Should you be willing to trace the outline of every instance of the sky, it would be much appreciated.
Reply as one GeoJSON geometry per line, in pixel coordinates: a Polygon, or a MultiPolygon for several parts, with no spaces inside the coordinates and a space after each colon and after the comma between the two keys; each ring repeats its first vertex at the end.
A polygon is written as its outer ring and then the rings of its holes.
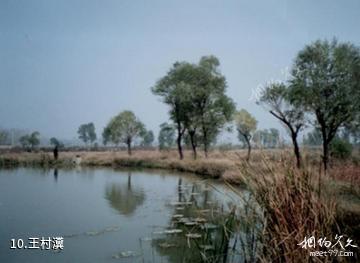
{"type": "Polygon", "coordinates": [[[26,129],[30,131],[37,130],[44,136],[66,139],[76,138],[78,126],[83,123],[94,122],[98,136],[111,117],[124,110],[132,110],[146,126],[157,134],[160,124],[168,120],[168,108],[151,91],[157,80],[165,75],[175,61],[197,62],[203,55],[216,55],[219,59],[221,72],[225,75],[228,86],[227,93],[235,102],[238,109],[245,108],[259,120],[259,128],[280,127],[279,123],[261,107],[254,102],[260,87],[271,81],[285,80],[297,53],[306,45],[318,39],[331,39],[336,36],[339,41],[348,41],[360,46],[360,0],[336,1],[326,0],[312,1],[268,0],[264,1],[200,0],[153,0],[149,1],[131,0],[60,0],[34,0],[30,1],[0,0],[0,127],[26,129]]]}

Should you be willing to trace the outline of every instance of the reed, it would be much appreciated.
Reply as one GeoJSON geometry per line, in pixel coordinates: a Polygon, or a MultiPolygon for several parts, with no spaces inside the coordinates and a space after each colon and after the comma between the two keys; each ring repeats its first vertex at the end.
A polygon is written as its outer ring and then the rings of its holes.
{"type": "MultiPolygon", "coordinates": [[[[315,236],[316,238],[323,237],[333,238],[338,230],[336,218],[337,207],[334,196],[320,196],[315,182],[316,174],[309,169],[298,169],[288,160],[284,159],[280,162],[269,162],[264,159],[262,165],[253,166],[255,165],[245,164],[239,165],[239,171],[240,175],[245,182],[261,208],[261,214],[263,227],[262,232],[257,238],[263,246],[257,252],[257,260],[261,262],[314,262],[319,261],[319,258],[310,256],[310,249],[303,249],[298,245],[307,237],[315,236]]],[[[332,262],[334,258],[329,257],[327,258],[321,258],[321,262],[332,262]]]]}

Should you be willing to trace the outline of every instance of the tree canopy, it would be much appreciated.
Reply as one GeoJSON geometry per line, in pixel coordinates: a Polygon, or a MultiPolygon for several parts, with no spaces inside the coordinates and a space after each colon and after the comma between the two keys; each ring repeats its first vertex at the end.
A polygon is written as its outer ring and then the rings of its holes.
{"type": "Polygon", "coordinates": [[[78,138],[82,140],[85,144],[90,143],[88,142],[93,143],[96,139],[97,138],[95,130],[95,125],[91,122],[89,123],[80,125],[80,126],[78,129],[78,138]]]}
{"type": "Polygon", "coordinates": [[[301,156],[298,141],[298,136],[300,132],[305,126],[305,122],[304,107],[301,105],[294,105],[291,101],[290,94],[290,90],[289,86],[283,83],[274,83],[266,87],[257,103],[263,106],[275,117],[285,126],[291,137],[294,149],[294,152],[296,159],[297,166],[300,167],[301,163],[301,156]]]}
{"type": "Polygon", "coordinates": [[[40,133],[37,131],[35,131],[30,134],[25,135],[21,137],[20,138],[19,140],[23,148],[25,148],[29,150],[33,150],[34,148],[40,144],[40,138],[39,140],[40,133]]]}
{"type": "Polygon", "coordinates": [[[153,143],[155,138],[154,135],[153,131],[151,130],[147,130],[149,131],[145,131],[143,135],[143,140],[141,144],[142,144],[142,146],[148,147],[152,146],[153,143]]]}
{"type": "Polygon", "coordinates": [[[247,160],[248,162],[250,158],[251,148],[251,139],[253,135],[257,128],[257,121],[249,112],[244,109],[241,109],[241,110],[235,113],[234,116],[235,123],[236,127],[237,132],[238,130],[238,135],[243,137],[248,146],[248,151],[247,160]]]}
{"type": "Polygon", "coordinates": [[[349,43],[340,43],[336,40],[330,41],[317,41],[308,45],[298,53],[291,72],[292,78],[290,82],[291,92],[291,101],[297,106],[303,106],[316,120],[316,125],[320,127],[323,144],[323,163],[326,172],[329,154],[329,145],[334,138],[339,128],[345,124],[353,121],[360,110],[360,49],[349,43]]]}
{"type": "Polygon", "coordinates": [[[201,143],[204,147],[205,155],[207,155],[209,146],[216,137],[226,122],[230,121],[235,108],[234,104],[230,98],[225,95],[226,87],[225,77],[219,71],[219,60],[213,56],[206,56],[201,58],[198,64],[193,64],[186,62],[176,62],[167,74],[167,75],[160,79],[152,89],[153,93],[163,98],[163,102],[169,105],[170,109],[170,119],[174,122],[177,132],[177,142],[180,158],[183,159],[182,148],[182,140],[187,130],[195,157],[196,159],[196,148],[201,143]]]}
{"type": "Polygon", "coordinates": [[[173,125],[167,123],[163,123],[160,125],[160,129],[158,137],[159,147],[160,150],[169,149],[174,145],[175,135],[175,130],[173,125]]]}
{"type": "Polygon", "coordinates": [[[110,142],[114,143],[116,145],[123,143],[127,145],[128,150],[128,154],[131,155],[132,153],[132,144],[136,138],[143,137],[146,131],[143,123],[137,118],[133,112],[125,110],[121,112],[110,120],[109,124],[104,128],[103,135],[103,139],[105,143],[110,142]]]}

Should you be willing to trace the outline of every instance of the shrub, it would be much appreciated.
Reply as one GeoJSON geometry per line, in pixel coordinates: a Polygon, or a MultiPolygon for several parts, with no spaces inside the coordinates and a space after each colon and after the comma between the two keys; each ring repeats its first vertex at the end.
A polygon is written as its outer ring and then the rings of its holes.
{"type": "Polygon", "coordinates": [[[352,146],[348,141],[338,138],[335,138],[331,144],[330,147],[331,156],[338,159],[349,159],[351,156],[353,147],[352,146]]]}

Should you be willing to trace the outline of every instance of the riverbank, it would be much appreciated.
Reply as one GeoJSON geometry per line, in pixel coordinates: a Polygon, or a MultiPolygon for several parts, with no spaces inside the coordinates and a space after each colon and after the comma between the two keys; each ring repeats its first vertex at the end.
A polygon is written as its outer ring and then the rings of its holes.
{"type": "Polygon", "coordinates": [[[162,152],[156,151],[135,151],[132,156],[128,156],[125,152],[112,152],[108,151],[98,152],[88,152],[83,151],[79,152],[62,152],[58,160],[53,160],[52,153],[46,152],[38,152],[30,153],[26,152],[10,153],[2,153],[0,156],[0,167],[30,166],[65,167],[71,167],[76,165],[77,159],[80,165],[93,167],[100,166],[125,167],[148,168],[165,169],[193,173],[209,178],[219,179],[227,177],[231,179],[231,175],[236,169],[236,162],[234,159],[224,156],[220,153],[213,154],[208,158],[204,158],[200,156],[197,160],[193,160],[190,152],[185,152],[185,156],[184,160],[179,160],[176,151],[166,151],[162,152]]]}
{"type": "MultiPolygon", "coordinates": [[[[239,166],[246,162],[246,150],[212,151],[207,159],[199,152],[197,160],[193,160],[191,151],[184,151],[184,160],[179,160],[177,151],[173,150],[168,151],[148,150],[137,150],[130,156],[124,151],[65,151],[60,153],[58,160],[55,161],[51,152],[40,151],[36,152],[0,152],[0,168],[8,168],[20,166],[27,167],[31,166],[46,167],[68,168],[75,167],[78,161],[81,166],[98,167],[110,167],[119,168],[123,167],[164,169],[197,174],[207,178],[222,179],[235,184],[243,183],[243,179],[240,175],[239,166]]],[[[341,161],[335,163],[331,168],[329,177],[337,181],[347,182],[354,186],[360,186],[360,164],[352,161],[341,161]]],[[[277,165],[285,161],[292,160],[292,154],[291,150],[253,150],[250,162],[250,165],[257,167],[266,167],[269,163],[277,165]]],[[[306,167],[317,171],[321,160],[318,152],[305,152],[303,156],[306,167]]]]}

